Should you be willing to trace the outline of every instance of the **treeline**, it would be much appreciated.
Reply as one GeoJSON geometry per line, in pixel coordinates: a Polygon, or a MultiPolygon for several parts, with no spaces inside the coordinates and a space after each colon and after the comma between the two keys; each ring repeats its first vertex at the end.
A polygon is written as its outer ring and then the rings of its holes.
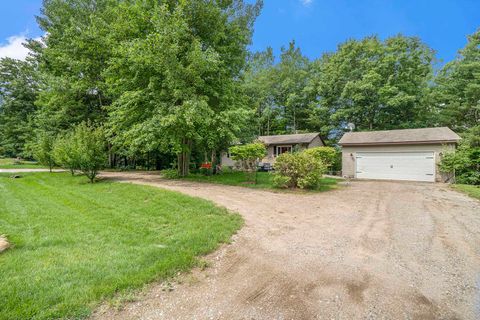
{"type": "Polygon", "coordinates": [[[122,1],[110,0],[45,0],[38,21],[45,34],[42,41],[27,41],[32,54],[24,61],[5,58],[0,61],[0,155],[32,157],[41,137],[49,136],[60,140],[81,125],[101,129],[105,136],[105,154],[110,166],[138,166],[159,169],[176,165],[181,175],[187,174],[191,164],[208,160],[216,163],[220,151],[235,142],[252,140],[256,135],[319,131],[332,143],[339,138],[348,122],[354,123],[359,130],[373,130],[447,125],[458,132],[467,132],[480,124],[480,32],[471,35],[465,48],[459,51],[458,57],[437,71],[434,51],[418,38],[399,35],[383,40],[373,36],[340,44],[337,50],[312,61],[292,42],[275,58],[271,47],[264,52],[250,53],[247,48],[251,41],[254,21],[260,12],[262,3],[247,4],[242,0],[215,1],[137,0],[122,1]]]}

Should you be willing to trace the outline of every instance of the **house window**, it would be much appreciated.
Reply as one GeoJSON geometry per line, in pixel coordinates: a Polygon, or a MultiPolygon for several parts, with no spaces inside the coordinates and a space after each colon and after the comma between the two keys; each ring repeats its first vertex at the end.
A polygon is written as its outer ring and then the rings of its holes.
{"type": "Polygon", "coordinates": [[[276,156],[277,156],[286,152],[291,152],[292,150],[292,146],[290,145],[288,146],[276,146],[276,156]]]}

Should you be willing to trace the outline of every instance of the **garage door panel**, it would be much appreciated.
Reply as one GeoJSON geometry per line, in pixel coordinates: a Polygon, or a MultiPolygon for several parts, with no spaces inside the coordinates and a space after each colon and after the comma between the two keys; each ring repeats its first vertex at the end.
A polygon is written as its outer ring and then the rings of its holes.
{"type": "Polygon", "coordinates": [[[402,180],[425,181],[433,182],[435,178],[435,169],[434,156],[433,152],[367,152],[363,153],[359,152],[356,157],[356,174],[357,178],[374,179],[402,180]]]}

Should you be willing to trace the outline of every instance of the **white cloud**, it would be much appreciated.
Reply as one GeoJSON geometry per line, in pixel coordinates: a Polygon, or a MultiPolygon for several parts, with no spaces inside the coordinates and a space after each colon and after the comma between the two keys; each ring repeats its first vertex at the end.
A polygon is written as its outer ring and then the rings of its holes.
{"type": "Polygon", "coordinates": [[[304,6],[308,6],[312,4],[313,2],[313,0],[300,0],[300,1],[304,6]]]}
{"type": "Polygon", "coordinates": [[[26,42],[27,38],[25,35],[21,34],[22,35],[15,35],[8,38],[6,43],[0,44],[0,58],[8,57],[16,59],[24,60],[28,54],[29,50],[23,46],[23,43],[26,42]]]}

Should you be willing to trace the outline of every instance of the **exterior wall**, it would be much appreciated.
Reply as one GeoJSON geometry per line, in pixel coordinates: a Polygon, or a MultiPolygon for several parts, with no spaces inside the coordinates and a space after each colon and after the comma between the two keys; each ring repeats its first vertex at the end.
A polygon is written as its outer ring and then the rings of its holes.
{"type": "Polygon", "coordinates": [[[429,144],[395,145],[371,146],[348,146],[342,147],[342,175],[352,178],[355,178],[355,161],[357,152],[404,152],[427,151],[434,152],[435,160],[436,164],[437,164],[435,180],[445,182],[449,175],[441,174],[438,169],[438,165],[441,159],[441,153],[454,150],[456,146],[453,142],[449,144],[429,144]]]}
{"type": "Polygon", "coordinates": [[[236,161],[235,161],[229,157],[227,152],[222,152],[221,155],[221,165],[227,167],[234,167],[236,163],[236,161]]]}
{"type": "Polygon", "coordinates": [[[321,138],[319,137],[321,136],[317,136],[313,141],[312,139],[312,143],[311,141],[307,148],[312,148],[317,147],[324,146],[324,144],[321,138]]]}

